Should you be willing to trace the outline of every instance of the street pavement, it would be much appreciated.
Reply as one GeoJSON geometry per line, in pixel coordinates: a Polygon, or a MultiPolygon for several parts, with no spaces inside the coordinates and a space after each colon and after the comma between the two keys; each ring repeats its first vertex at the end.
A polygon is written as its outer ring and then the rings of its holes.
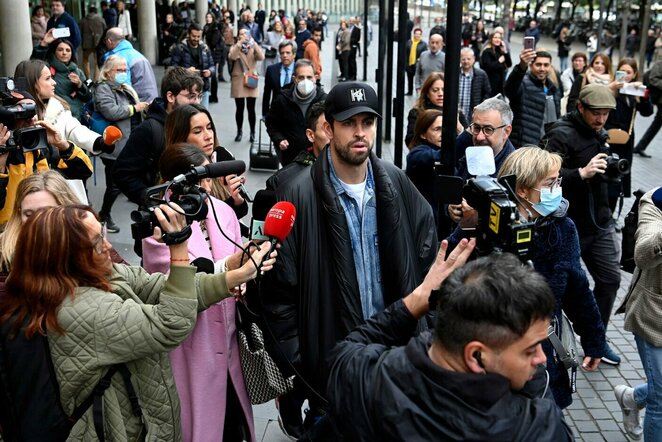
{"type": "MultiPolygon", "coordinates": [[[[565,412],[567,421],[580,441],[628,441],[621,424],[621,412],[613,393],[613,387],[619,384],[635,385],[645,379],[632,334],[623,331],[623,316],[613,316],[607,334],[613,349],[622,356],[622,362],[618,368],[602,364],[597,372],[588,373],[580,370],[577,379],[578,390],[573,403],[565,412]]],[[[221,144],[227,148],[239,159],[248,163],[250,146],[247,136],[239,143],[233,141],[236,131],[234,120],[234,103],[230,96],[230,83],[219,83],[218,95],[220,102],[211,104],[209,108],[214,120],[221,144]]],[[[658,147],[662,139],[658,135],[647,150],[654,158],[644,159],[635,155],[632,167],[632,188],[648,190],[661,184],[662,150],[658,147]]],[[[109,239],[121,255],[132,264],[139,265],[139,259],[133,252],[133,243],[130,232],[130,212],[136,208],[122,194],[113,207],[112,216],[121,229],[119,233],[109,235],[109,239]]],[[[273,401],[253,407],[256,432],[259,441],[278,442],[289,440],[281,433],[277,421],[277,412],[273,401]]],[[[334,59],[334,36],[327,37],[322,47],[323,72],[322,81],[327,91],[334,85],[338,69],[334,59]]],[[[89,184],[90,202],[98,209],[101,204],[104,188],[104,172],[101,162],[96,161],[97,168],[94,182],[89,184]]],[[[369,49],[368,70],[368,79],[374,87],[374,71],[382,63],[377,60],[377,26],[373,26],[375,38],[369,49]]],[[[247,188],[252,195],[263,186],[270,173],[246,171],[247,188]]],[[[638,140],[653,119],[637,116],[635,123],[635,133],[638,140]]],[[[631,274],[623,273],[616,306],[620,305],[630,283],[631,274]]],[[[522,39],[522,34],[514,34],[511,39],[513,63],[517,62],[522,39]]],[[[556,44],[552,39],[543,37],[538,45],[538,49],[546,49],[556,56],[556,44]]],[[[393,161],[393,143],[383,143],[383,158],[393,161]]],[[[623,218],[632,204],[631,199],[624,202],[623,218]]],[[[406,113],[416,97],[406,97],[406,113]]],[[[154,67],[159,80],[163,75],[163,67],[154,67]]],[[[573,50],[585,50],[585,45],[574,43],[573,50]]],[[[362,73],[363,58],[358,58],[359,73],[362,73]]],[[[259,116],[261,105],[261,96],[255,105],[259,116]]],[[[248,135],[247,119],[245,118],[244,134],[248,135]]],[[[251,218],[247,216],[243,221],[248,224],[251,218]]],[[[553,62],[558,68],[558,59],[553,62]]],[[[263,137],[267,133],[263,127],[263,137]]],[[[425,36],[429,29],[424,29],[425,36]]]]}

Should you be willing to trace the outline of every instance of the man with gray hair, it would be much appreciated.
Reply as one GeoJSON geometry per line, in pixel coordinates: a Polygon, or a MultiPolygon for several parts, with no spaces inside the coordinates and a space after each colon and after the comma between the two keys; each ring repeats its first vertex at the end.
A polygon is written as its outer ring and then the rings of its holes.
{"type": "Polygon", "coordinates": [[[115,26],[107,31],[104,43],[108,51],[104,56],[104,61],[112,55],[118,55],[126,61],[127,69],[128,83],[135,89],[139,96],[140,101],[151,102],[158,97],[158,90],[156,81],[152,67],[150,63],[141,53],[134,49],[130,42],[126,40],[121,29],[115,26]]]}
{"type": "MultiPolygon", "coordinates": [[[[456,175],[466,179],[470,178],[465,153],[465,149],[469,146],[490,146],[494,152],[495,170],[495,176],[505,160],[516,149],[510,141],[509,136],[512,130],[513,113],[509,105],[503,100],[494,97],[486,100],[474,108],[471,123],[466,131],[459,135],[456,141],[456,175]]],[[[455,223],[471,223],[476,211],[464,201],[460,204],[448,206],[448,214],[455,223]]]]}
{"type": "Polygon", "coordinates": [[[460,62],[461,66],[459,86],[459,103],[460,109],[469,121],[474,107],[491,96],[491,86],[486,72],[479,68],[474,66],[475,62],[475,56],[472,48],[464,47],[460,53],[460,62]]]}
{"type": "Polygon", "coordinates": [[[437,33],[430,36],[428,43],[428,50],[425,51],[420,55],[416,69],[415,84],[416,91],[419,92],[423,83],[431,72],[444,72],[445,64],[445,54],[442,50],[443,46],[443,37],[437,33]]]}

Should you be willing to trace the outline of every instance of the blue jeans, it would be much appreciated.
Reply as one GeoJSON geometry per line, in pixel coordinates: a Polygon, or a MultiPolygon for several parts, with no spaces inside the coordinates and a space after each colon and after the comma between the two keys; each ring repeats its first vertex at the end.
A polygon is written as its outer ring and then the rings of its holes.
{"type": "Polygon", "coordinates": [[[560,62],[560,72],[562,72],[566,70],[568,66],[568,58],[567,56],[565,57],[561,57],[559,58],[560,62]]]}
{"type": "Polygon", "coordinates": [[[635,335],[635,339],[638,350],[647,379],[647,384],[638,385],[634,390],[634,396],[636,403],[640,406],[645,405],[646,409],[644,424],[644,440],[648,442],[658,440],[662,434],[662,347],[655,347],[639,336],[635,335]]]}
{"type": "Polygon", "coordinates": [[[202,94],[200,105],[207,109],[209,108],[209,105],[210,91],[204,91],[202,94]]]}

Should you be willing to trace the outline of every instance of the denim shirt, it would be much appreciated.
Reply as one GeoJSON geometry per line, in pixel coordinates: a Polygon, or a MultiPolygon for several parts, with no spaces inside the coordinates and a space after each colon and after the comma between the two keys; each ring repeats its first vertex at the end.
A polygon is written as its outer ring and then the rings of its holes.
{"type": "Polygon", "coordinates": [[[368,162],[368,170],[363,199],[363,216],[356,200],[347,193],[336,174],[331,158],[330,149],[327,153],[330,167],[330,180],[338,196],[346,217],[350,236],[358,284],[360,292],[363,318],[367,319],[385,309],[384,303],[378,243],[377,216],[374,178],[370,162],[368,162]]]}

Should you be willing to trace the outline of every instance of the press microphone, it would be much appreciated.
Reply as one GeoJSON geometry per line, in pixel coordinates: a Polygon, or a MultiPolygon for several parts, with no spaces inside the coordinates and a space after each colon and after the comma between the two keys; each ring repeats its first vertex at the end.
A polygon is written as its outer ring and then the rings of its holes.
{"type": "Polygon", "coordinates": [[[253,201],[252,208],[252,216],[250,228],[250,240],[262,240],[266,241],[270,239],[264,233],[264,222],[270,209],[278,202],[274,191],[265,189],[264,189],[257,192],[253,201]]]}
{"type": "Polygon", "coordinates": [[[264,234],[268,237],[272,245],[272,249],[277,243],[282,243],[291,231],[296,217],[296,208],[291,202],[285,201],[280,201],[271,208],[267,214],[264,224],[264,234]]]}
{"type": "Polygon", "coordinates": [[[245,172],[246,167],[245,162],[238,160],[233,160],[231,161],[215,162],[202,166],[192,167],[190,171],[185,174],[180,174],[173,179],[173,184],[180,183],[185,181],[192,185],[204,178],[215,178],[230,175],[240,175],[245,172]]]}

